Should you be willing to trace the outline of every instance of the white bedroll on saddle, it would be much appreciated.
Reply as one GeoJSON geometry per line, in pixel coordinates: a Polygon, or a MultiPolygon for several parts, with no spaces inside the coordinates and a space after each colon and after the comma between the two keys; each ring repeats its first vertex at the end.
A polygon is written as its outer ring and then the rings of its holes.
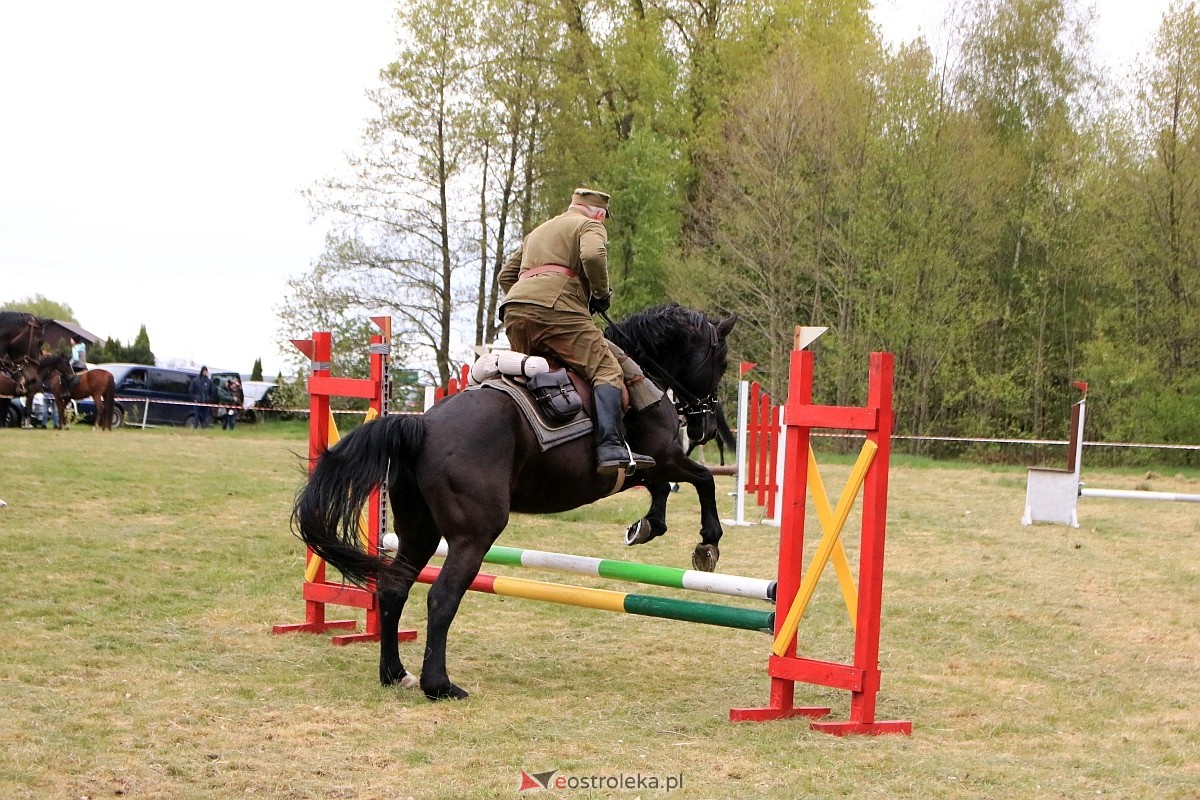
{"type": "Polygon", "coordinates": [[[514,377],[532,378],[536,375],[551,371],[546,359],[540,356],[532,356],[511,351],[495,351],[480,356],[472,366],[469,376],[469,385],[479,385],[489,379],[502,374],[514,377]]]}

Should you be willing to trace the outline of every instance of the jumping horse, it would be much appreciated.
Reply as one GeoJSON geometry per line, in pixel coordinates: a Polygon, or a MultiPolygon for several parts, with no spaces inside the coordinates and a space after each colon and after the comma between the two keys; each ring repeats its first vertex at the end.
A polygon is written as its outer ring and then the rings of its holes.
{"type": "Polygon", "coordinates": [[[633,486],[646,486],[652,497],[650,512],[632,527],[645,531],[642,542],[666,531],[665,508],[672,481],[693,484],[701,506],[700,542],[693,553],[693,567],[710,571],[716,568],[722,531],[716,504],[714,479],[707,468],[687,458],[677,436],[682,415],[693,438],[715,434],[715,392],[727,365],[727,337],[738,318],[712,319],[700,313],[672,304],[648,309],[608,328],[606,334],[635,359],[650,378],[673,389],[680,406],[665,399],[625,417],[627,440],[634,451],[654,457],[656,465],[620,480],[597,472],[591,434],[543,452],[531,427],[506,393],[483,388],[458,393],[438,403],[421,416],[390,415],[357,428],[319,457],[293,509],[292,528],[311,550],[359,586],[375,579],[381,619],[380,682],[411,687],[419,683],[402,665],[396,640],[400,618],[414,580],[444,537],[449,547],[441,573],[428,591],[427,639],[419,686],[430,700],[465,698],[468,693],[450,681],[446,667],[447,632],[465,593],[481,567],[484,554],[506,527],[511,513],[552,513],[574,509],[633,486]],[[399,547],[395,559],[365,553],[359,543],[358,516],[372,489],[381,484],[388,490],[399,547]]]}
{"type": "Polygon", "coordinates": [[[52,355],[41,359],[36,366],[37,378],[41,385],[54,395],[60,418],[66,428],[66,405],[69,399],[92,398],[95,406],[95,416],[93,420],[93,429],[111,430],[115,393],[115,382],[111,373],[103,369],[92,369],[76,374],[66,356],[52,355]]]}

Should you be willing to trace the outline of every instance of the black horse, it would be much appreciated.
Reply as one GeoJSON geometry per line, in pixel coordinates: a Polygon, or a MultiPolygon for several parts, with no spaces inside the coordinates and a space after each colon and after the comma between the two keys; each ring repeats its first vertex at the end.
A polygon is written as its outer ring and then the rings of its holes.
{"type": "MultiPolygon", "coordinates": [[[[449,680],[445,660],[447,633],[463,596],[480,569],[484,554],[506,527],[511,513],[560,513],[595,501],[615,491],[614,478],[596,472],[593,438],[589,435],[542,453],[533,431],[509,397],[502,392],[481,388],[452,395],[420,416],[391,415],[357,428],[319,458],[293,509],[293,529],[316,554],[340,570],[347,579],[361,586],[376,578],[381,622],[380,680],[384,685],[416,683],[400,661],[397,643],[398,624],[412,584],[444,536],[449,546],[443,569],[428,593],[427,643],[419,684],[429,699],[462,698],[468,694],[449,680]],[[400,547],[394,560],[365,553],[359,543],[358,516],[372,488],[387,485],[400,547]]],[[[609,329],[608,335],[635,358],[650,377],[688,398],[679,410],[664,399],[625,418],[630,447],[655,459],[655,467],[638,471],[619,488],[644,485],[652,495],[651,511],[640,522],[659,535],[666,530],[665,507],[672,480],[694,484],[701,506],[701,540],[692,556],[694,567],[715,570],[721,529],[711,472],[686,458],[677,436],[681,411],[696,435],[716,431],[711,402],[727,363],[727,338],[737,316],[717,320],[673,304],[643,311],[609,329]]]]}

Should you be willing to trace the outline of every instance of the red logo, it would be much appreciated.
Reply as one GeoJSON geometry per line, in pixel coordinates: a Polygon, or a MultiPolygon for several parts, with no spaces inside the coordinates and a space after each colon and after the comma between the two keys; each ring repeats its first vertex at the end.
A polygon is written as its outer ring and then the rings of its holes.
{"type": "Polygon", "coordinates": [[[521,770],[521,782],[517,792],[522,792],[535,789],[547,789],[551,778],[555,775],[558,770],[552,770],[548,772],[531,774],[521,770]]]}

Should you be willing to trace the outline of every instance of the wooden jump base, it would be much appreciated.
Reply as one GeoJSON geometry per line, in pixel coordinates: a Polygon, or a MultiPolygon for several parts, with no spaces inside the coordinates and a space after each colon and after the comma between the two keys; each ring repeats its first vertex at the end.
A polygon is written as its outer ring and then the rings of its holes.
{"type": "MultiPolygon", "coordinates": [[[[495,545],[490,548],[484,558],[485,563],[542,569],[670,588],[757,599],[773,602],[775,598],[776,582],[769,580],[630,562],[495,545]]],[[[444,558],[449,550],[443,539],[434,555],[444,558]]]]}
{"type": "Polygon", "coordinates": [[[773,404],[771,397],[757,381],[748,381],[743,377],[757,364],[742,362],[740,368],[743,379],[739,381],[738,403],[736,468],[733,473],[737,478],[735,485],[735,511],[733,519],[723,520],[726,524],[738,526],[752,525],[756,522],[746,520],[746,501],[749,496],[762,511],[760,521],[765,524],[779,525],[782,495],[781,487],[786,477],[786,464],[783,457],[785,451],[786,427],[781,421],[781,407],[773,404]]]}
{"type": "MultiPolygon", "coordinates": [[[[650,617],[670,619],[752,631],[772,632],[775,625],[775,613],[713,604],[575,586],[479,573],[469,586],[471,591],[650,617]]],[[[426,566],[419,575],[416,581],[429,584],[436,580],[441,571],[440,567],[426,566]]]]}

